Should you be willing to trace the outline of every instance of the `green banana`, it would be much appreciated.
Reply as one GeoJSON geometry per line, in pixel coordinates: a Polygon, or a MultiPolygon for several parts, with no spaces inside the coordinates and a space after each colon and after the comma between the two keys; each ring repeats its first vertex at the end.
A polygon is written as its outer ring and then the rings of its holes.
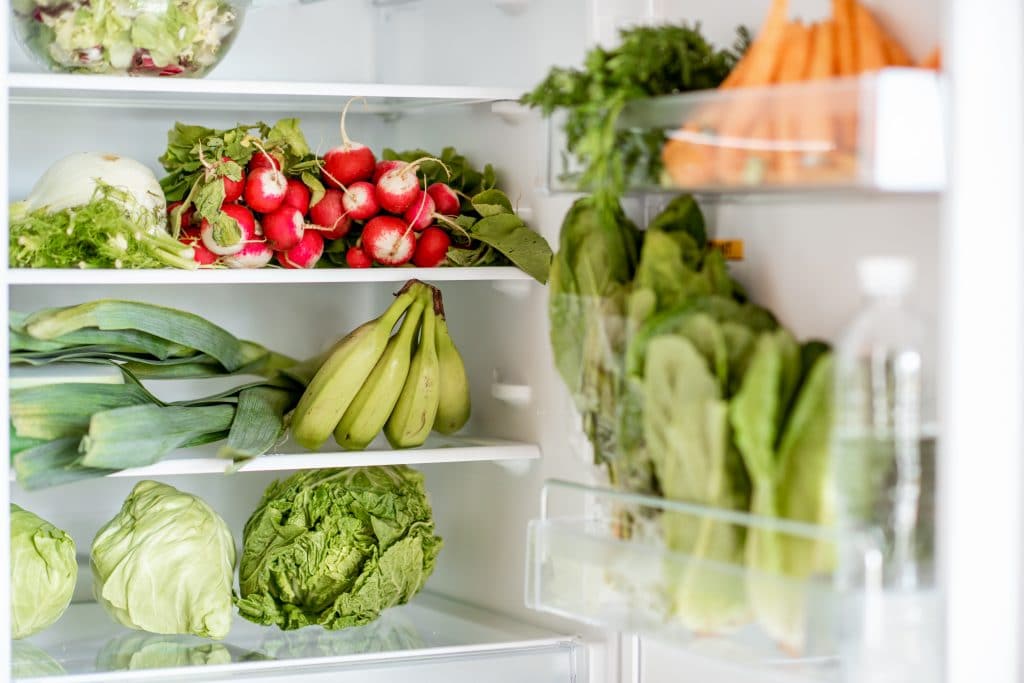
{"type": "Polygon", "coordinates": [[[398,400],[409,372],[414,344],[419,329],[424,307],[423,299],[417,299],[406,315],[397,334],[391,338],[383,354],[345,412],[334,432],[335,439],[339,445],[348,450],[364,450],[383,428],[398,400]]]}
{"type": "Polygon", "coordinates": [[[386,348],[393,329],[398,320],[418,297],[422,296],[425,286],[417,281],[410,281],[402,289],[384,314],[352,331],[340,342],[309,383],[293,413],[291,425],[292,437],[301,445],[312,450],[319,449],[332,433],[360,388],[370,374],[386,348]]]}
{"type": "MultiPolygon", "coordinates": [[[[431,431],[438,407],[439,391],[439,365],[436,346],[435,316],[428,311],[423,317],[419,344],[412,359],[411,366],[397,402],[384,427],[385,435],[393,448],[406,448],[422,445],[431,431]]],[[[424,295],[424,305],[432,308],[432,296],[429,292],[424,295]]]]}
{"type": "Polygon", "coordinates": [[[463,360],[454,344],[449,332],[439,291],[435,291],[436,343],[439,365],[440,382],[438,408],[432,428],[442,434],[453,434],[463,427],[469,419],[471,408],[469,384],[463,360]]]}

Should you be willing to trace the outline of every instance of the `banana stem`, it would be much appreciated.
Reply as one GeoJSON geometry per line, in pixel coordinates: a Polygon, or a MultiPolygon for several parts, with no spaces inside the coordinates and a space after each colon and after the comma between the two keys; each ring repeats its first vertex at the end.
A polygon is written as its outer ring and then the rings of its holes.
{"type": "Polygon", "coordinates": [[[395,296],[399,296],[403,294],[409,290],[413,286],[417,284],[422,284],[420,280],[414,278],[407,281],[395,295],[395,296]]]}
{"type": "Polygon", "coordinates": [[[433,303],[435,315],[439,316],[440,318],[444,319],[445,315],[442,296],[440,289],[436,287],[432,287],[433,293],[433,303]]]}

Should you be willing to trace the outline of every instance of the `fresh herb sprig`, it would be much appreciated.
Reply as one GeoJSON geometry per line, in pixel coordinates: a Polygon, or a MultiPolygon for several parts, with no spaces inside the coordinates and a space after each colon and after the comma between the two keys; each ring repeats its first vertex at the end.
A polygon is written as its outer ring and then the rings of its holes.
{"type": "Polygon", "coordinates": [[[598,206],[609,207],[621,197],[631,180],[657,182],[661,170],[660,151],[665,139],[661,131],[638,131],[616,130],[616,123],[624,107],[632,100],[717,87],[727,76],[749,44],[749,34],[741,28],[734,50],[718,50],[704,38],[698,25],[667,25],[654,27],[638,27],[620,31],[621,44],[613,49],[594,48],[587,54],[583,69],[555,67],[535,89],[521,97],[521,103],[538,108],[548,117],[558,109],[568,110],[565,126],[568,149],[583,165],[579,187],[594,192],[598,206]]]}

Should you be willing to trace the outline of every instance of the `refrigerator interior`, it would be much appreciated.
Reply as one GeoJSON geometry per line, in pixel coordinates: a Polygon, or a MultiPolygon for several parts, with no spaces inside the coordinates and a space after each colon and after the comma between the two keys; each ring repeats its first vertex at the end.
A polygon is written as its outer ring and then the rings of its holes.
{"type": "MultiPolygon", "coordinates": [[[[613,41],[615,27],[638,22],[697,20],[715,43],[731,43],[736,24],[757,27],[766,4],[758,0],[712,3],[689,0],[486,0],[326,0],[312,3],[264,2],[250,9],[233,49],[201,87],[171,85],[154,96],[38,85],[38,69],[11,37],[9,50],[8,201],[21,199],[51,162],[74,150],[110,151],[141,160],[157,172],[168,129],[177,121],[220,127],[298,115],[311,146],[322,153],[338,141],[338,112],[348,96],[386,84],[408,97],[439,98],[423,107],[386,94],[352,106],[349,135],[377,150],[454,146],[477,164],[494,163],[506,191],[531,225],[556,248],[560,222],[574,196],[545,193],[548,125],[537,115],[506,104],[445,102],[512,98],[538,81],[551,65],[578,65],[589,44],[613,41]],[[335,96],[303,99],[285,93],[308,82],[310,91],[336,88],[335,96]],[[250,93],[224,96],[215,85],[254,81],[250,93]]],[[[451,281],[438,273],[452,334],[465,358],[473,394],[473,415],[466,434],[524,446],[497,462],[420,462],[444,547],[426,593],[385,619],[387,629],[408,618],[427,655],[359,656],[349,641],[296,668],[209,669],[210,680],[303,674],[311,680],[395,680],[413,675],[423,680],[521,680],[662,681],[684,672],[695,680],[765,680],[747,669],[728,669],[645,638],[641,649],[624,637],[526,609],[523,596],[528,521],[537,517],[541,484],[552,477],[599,484],[602,474],[589,464],[567,392],[551,365],[545,288],[522,277],[451,281]],[[471,616],[457,623],[460,608],[471,616]]],[[[854,264],[869,254],[908,256],[917,268],[913,305],[933,320],[939,308],[938,196],[812,193],[712,196],[700,198],[713,237],[743,240],[746,256],[731,268],[756,302],[769,308],[798,336],[833,340],[860,304],[854,264]]],[[[10,309],[22,311],[107,297],[125,297],[185,308],[285,354],[308,357],[383,309],[402,277],[387,282],[216,284],[131,284],[131,278],[71,286],[52,283],[18,284],[3,260],[10,309]]],[[[83,564],[73,609],[88,636],[61,643],[65,620],[29,642],[66,657],[77,680],[115,680],[91,669],[101,639],[124,636],[89,602],[88,546],[97,529],[115,513],[137,478],[119,476],[30,493],[11,483],[10,499],[67,530],[76,541],[83,564]]],[[[287,472],[169,475],[166,482],[204,498],[225,518],[240,543],[242,526],[269,482],[287,472]]],[[[939,40],[939,6],[934,0],[871,2],[918,57],[939,40]]],[[[825,0],[794,1],[794,13],[814,20],[828,9],[825,0]]],[[[665,197],[631,198],[626,209],[640,221],[665,197]]],[[[260,637],[238,621],[242,649],[260,652],[260,637]]],[[[467,446],[464,457],[487,460],[487,454],[467,446]]]]}

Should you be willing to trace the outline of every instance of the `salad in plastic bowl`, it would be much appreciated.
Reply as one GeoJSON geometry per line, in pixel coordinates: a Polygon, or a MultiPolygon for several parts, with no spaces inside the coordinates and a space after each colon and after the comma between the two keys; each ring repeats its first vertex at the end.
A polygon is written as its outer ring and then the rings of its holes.
{"type": "Polygon", "coordinates": [[[245,0],[11,0],[18,37],[28,51],[49,68],[55,71],[165,76],[203,76],[224,56],[240,25],[244,11],[245,0]]]}

